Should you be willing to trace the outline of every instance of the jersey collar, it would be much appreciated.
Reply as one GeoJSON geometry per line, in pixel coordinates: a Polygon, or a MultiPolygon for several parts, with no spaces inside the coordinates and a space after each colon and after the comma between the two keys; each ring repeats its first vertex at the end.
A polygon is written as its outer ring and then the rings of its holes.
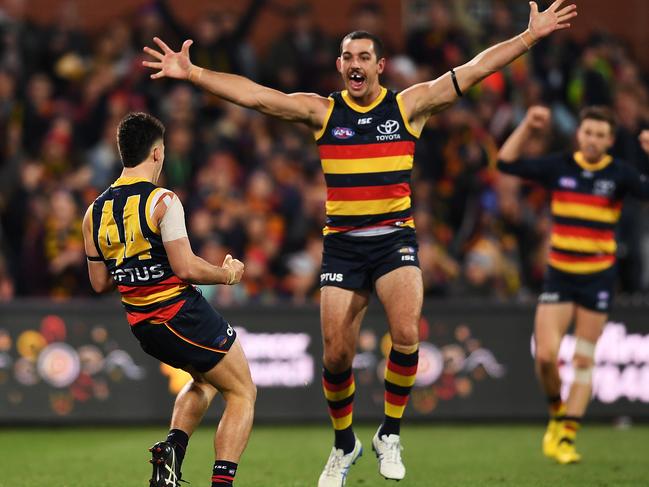
{"type": "Polygon", "coordinates": [[[603,169],[609,165],[614,159],[609,155],[605,155],[598,161],[594,163],[588,162],[580,151],[574,153],[573,157],[576,163],[583,169],[591,172],[596,171],[603,169]]]}
{"type": "Polygon", "coordinates": [[[350,96],[347,90],[344,90],[341,94],[344,101],[350,108],[358,112],[363,113],[367,113],[381,103],[385,97],[387,93],[387,89],[381,86],[381,90],[379,95],[371,104],[367,106],[363,106],[356,104],[350,96]]]}
{"type": "Polygon", "coordinates": [[[141,182],[151,182],[147,179],[142,177],[119,177],[111,186],[111,187],[122,186],[134,184],[141,182]]]}

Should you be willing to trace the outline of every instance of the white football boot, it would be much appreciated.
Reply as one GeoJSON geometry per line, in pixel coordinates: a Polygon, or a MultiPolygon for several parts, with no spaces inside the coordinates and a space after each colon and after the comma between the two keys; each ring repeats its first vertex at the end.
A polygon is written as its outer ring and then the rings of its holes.
{"type": "Polygon", "coordinates": [[[344,487],[347,475],[350,468],[362,454],[362,445],[358,438],[355,438],[355,443],[353,451],[345,455],[342,449],[337,449],[333,447],[331,453],[323,470],[319,478],[318,487],[344,487]]]}
{"type": "Polygon", "coordinates": [[[401,458],[401,453],[402,447],[400,443],[400,436],[392,434],[378,436],[380,428],[373,437],[372,444],[372,448],[377,457],[379,468],[379,473],[387,479],[399,481],[405,477],[406,469],[401,458]]]}

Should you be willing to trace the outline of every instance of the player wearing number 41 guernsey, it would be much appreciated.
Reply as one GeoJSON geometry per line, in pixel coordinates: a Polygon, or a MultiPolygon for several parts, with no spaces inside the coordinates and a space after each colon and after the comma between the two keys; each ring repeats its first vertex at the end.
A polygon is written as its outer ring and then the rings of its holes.
{"type": "MultiPolygon", "coordinates": [[[[513,132],[500,151],[498,168],[503,172],[537,181],[551,190],[551,211],[554,219],[546,279],[537,309],[535,324],[535,357],[537,374],[549,402],[550,420],[542,444],[544,454],[563,464],[576,463],[581,459],[574,445],[577,430],[590,398],[595,345],[606,322],[612,297],[615,277],[615,231],[622,207],[622,200],[626,194],[649,200],[649,179],[621,161],[606,154],[612,145],[615,123],[609,109],[601,107],[586,108],[582,111],[577,135],[578,151],[533,159],[519,159],[525,142],[535,131],[548,129],[551,111],[541,106],[530,108],[522,124],[513,132]],[[575,324],[574,379],[566,403],[562,402],[557,360],[561,339],[574,319],[575,324]]],[[[649,154],[649,131],[643,131],[639,139],[645,151],[649,154]]]]}
{"type": "Polygon", "coordinates": [[[215,437],[215,460],[211,484],[220,487],[232,485],[240,456],[244,449],[251,429],[256,391],[250,375],[248,364],[232,327],[203,298],[192,284],[220,284],[233,285],[240,282],[244,264],[228,255],[221,267],[212,265],[193,254],[187,236],[182,205],[175,194],[156,185],[164,162],[164,126],[156,119],[144,113],[132,113],[120,122],[117,136],[119,151],[124,167],[122,174],[87,210],[83,223],[83,232],[91,283],[95,291],[102,292],[117,288],[121,294],[128,321],[143,350],[161,361],[190,373],[192,378],[177,396],[167,439],[151,447],[153,470],[150,487],[178,487],[181,479],[181,467],[189,439],[218,390],[222,393],[226,406],[215,437]]]}
{"type": "Polygon", "coordinates": [[[562,6],[565,0],[557,0],[543,13],[532,1],[529,28],[520,35],[486,50],[469,62],[434,80],[414,85],[397,94],[382,87],[378,79],[385,67],[381,41],[371,33],[356,31],[344,36],[336,65],[346,89],[327,97],[309,93],[286,94],[260,85],[240,76],[210,71],[192,64],[189,57],[190,39],[184,42],[180,51],[176,53],[159,38],[153,39],[159,49],[143,48],[154,60],[143,61],[143,65],[157,70],[151,77],[185,79],[226,100],[282,119],[306,124],[315,134],[327,183],[326,221],[321,279],[321,315],[324,350],[323,386],[335,434],[333,447],[318,482],[319,487],[339,487],[344,486],[349,469],[362,453],[361,443],[353,432],[352,417],[355,388],[352,366],[361,323],[368,304],[370,292],[374,290],[386,311],[392,344],[385,373],[385,418],[372,440],[381,475],[388,479],[401,480],[407,473],[401,456],[400,423],[415,378],[418,360],[418,331],[423,293],[410,200],[410,172],[412,168],[415,142],[429,117],[451,105],[469,88],[523,54],[539,39],[570,25],[568,21],[576,15],[576,6],[562,6]]]}

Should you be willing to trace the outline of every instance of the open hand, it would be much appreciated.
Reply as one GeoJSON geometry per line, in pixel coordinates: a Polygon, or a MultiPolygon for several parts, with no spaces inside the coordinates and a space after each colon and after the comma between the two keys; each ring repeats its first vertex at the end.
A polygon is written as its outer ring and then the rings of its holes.
{"type": "Polygon", "coordinates": [[[548,9],[540,13],[538,9],[538,5],[534,1],[530,2],[530,17],[528,29],[536,40],[547,36],[557,30],[568,28],[570,27],[569,20],[577,15],[576,5],[572,4],[560,9],[565,0],[557,0],[552,3],[548,9]]]}
{"type": "Polygon", "coordinates": [[[551,116],[551,112],[549,108],[542,106],[536,106],[529,107],[526,117],[525,121],[531,129],[536,130],[543,130],[548,127],[550,122],[551,116]]]}
{"type": "Polygon", "coordinates": [[[231,285],[236,284],[240,282],[244,272],[244,264],[240,261],[234,258],[229,254],[227,254],[223,262],[222,267],[228,271],[228,279],[224,284],[231,285]]]}
{"type": "Polygon", "coordinates": [[[157,44],[161,52],[147,46],[143,48],[143,51],[159,61],[143,61],[142,65],[150,68],[159,70],[158,72],[151,75],[152,80],[165,77],[180,79],[188,79],[191,70],[193,66],[189,57],[189,48],[193,42],[192,40],[186,40],[183,44],[180,52],[175,52],[165,43],[159,37],[154,37],[153,41],[157,44]]]}

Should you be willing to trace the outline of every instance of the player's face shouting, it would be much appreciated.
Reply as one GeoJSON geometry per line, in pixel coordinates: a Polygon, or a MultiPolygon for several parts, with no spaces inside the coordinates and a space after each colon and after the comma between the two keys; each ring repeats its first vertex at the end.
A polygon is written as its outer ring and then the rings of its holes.
{"type": "Polygon", "coordinates": [[[579,149],[588,162],[595,162],[601,159],[612,145],[614,141],[614,136],[612,132],[611,127],[608,122],[599,120],[589,119],[585,119],[581,123],[577,132],[577,140],[579,149]]]}
{"type": "Polygon", "coordinates": [[[369,39],[348,39],[343,43],[341,56],[337,60],[337,67],[342,76],[346,88],[351,96],[355,98],[361,98],[370,92],[378,83],[378,77],[383,71],[386,61],[382,58],[377,60],[373,42],[369,39]]]}

